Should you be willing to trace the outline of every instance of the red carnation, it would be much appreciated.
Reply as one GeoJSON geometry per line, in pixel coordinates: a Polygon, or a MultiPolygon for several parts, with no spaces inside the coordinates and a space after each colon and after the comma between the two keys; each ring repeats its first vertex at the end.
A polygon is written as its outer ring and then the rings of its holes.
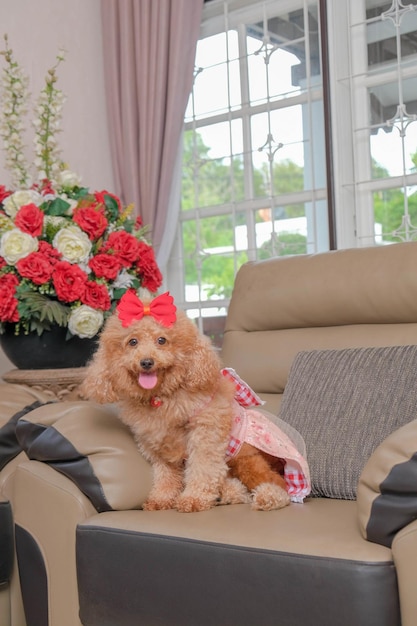
{"type": "Polygon", "coordinates": [[[101,249],[101,252],[112,252],[119,260],[122,265],[129,268],[139,257],[139,241],[132,235],[124,231],[115,231],[109,235],[108,239],[101,249]]]}
{"type": "Polygon", "coordinates": [[[137,262],[137,267],[142,280],[142,286],[152,292],[156,292],[159,287],[161,286],[163,278],[155,259],[153,248],[141,240],[139,243],[139,259],[137,262]]]}
{"type": "Polygon", "coordinates": [[[33,203],[31,203],[21,207],[16,214],[15,219],[15,224],[21,231],[34,237],[38,237],[42,234],[44,215],[43,211],[33,203]]]}
{"type": "Polygon", "coordinates": [[[82,303],[91,307],[95,309],[107,310],[111,307],[111,303],[108,291],[105,285],[99,284],[94,281],[88,281],[85,286],[85,290],[83,295],[81,298],[82,303]]]}
{"type": "Polygon", "coordinates": [[[108,225],[108,221],[102,208],[89,205],[78,208],[74,211],[73,219],[80,227],[84,231],[85,231],[91,240],[96,240],[104,233],[108,225]]]}
{"type": "Polygon", "coordinates": [[[55,266],[53,276],[53,282],[55,290],[59,299],[65,302],[72,302],[80,299],[84,292],[87,279],[86,273],[80,269],[78,265],[73,265],[66,261],[58,261],[55,266]]]}
{"type": "Polygon", "coordinates": [[[117,257],[109,254],[99,253],[91,259],[88,264],[97,277],[101,278],[105,278],[107,280],[115,280],[121,268],[121,263],[117,257]]]}
{"type": "Polygon", "coordinates": [[[17,262],[16,267],[22,277],[32,280],[35,284],[40,285],[50,280],[54,270],[54,266],[49,259],[39,252],[33,252],[17,262]]]}
{"type": "Polygon", "coordinates": [[[0,269],[1,269],[7,265],[7,263],[3,257],[0,257],[0,269]]]}
{"type": "Polygon", "coordinates": [[[6,274],[0,277],[0,321],[5,322],[10,322],[14,323],[19,321],[19,314],[17,308],[18,302],[15,296],[16,287],[19,283],[19,279],[13,274],[6,274]]]}

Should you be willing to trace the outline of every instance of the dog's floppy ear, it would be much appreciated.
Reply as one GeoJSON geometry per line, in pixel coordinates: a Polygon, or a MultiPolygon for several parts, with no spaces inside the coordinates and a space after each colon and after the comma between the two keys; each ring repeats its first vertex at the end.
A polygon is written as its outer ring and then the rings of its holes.
{"type": "Polygon", "coordinates": [[[199,334],[196,343],[190,353],[188,380],[190,388],[209,388],[216,385],[218,382],[221,367],[220,360],[208,337],[199,334]]]}
{"type": "Polygon", "coordinates": [[[110,403],[115,402],[120,399],[114,388],[112,381],[113,377],[111,369],[111,364],[106,353],[104,346],[100,345],[97,350],[92,360],[88,365],[86,375],[80,387],[80,392],[81,396],[87,399],[94,400],[100,403],[110,403]]]}
{"type": "Polygon", "coordinates": [[[114,315],[107,322],[101,334],[98,348],[88,366],[85,378],[80,386],[80,392],[83,397],[102,403],[111,403],[119,400],[117,380],[118,374],[115,370],[115,364],[114,357],[118,349],[120,328],[120,323],[114,315]]]}

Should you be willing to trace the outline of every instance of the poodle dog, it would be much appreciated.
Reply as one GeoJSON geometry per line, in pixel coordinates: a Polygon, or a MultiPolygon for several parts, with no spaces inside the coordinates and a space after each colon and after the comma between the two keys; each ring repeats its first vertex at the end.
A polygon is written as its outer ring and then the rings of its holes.
{"type": "Polygon", "coordinates": [[[140,451],[151,464],[153,471],[152,488],[143,506],[147,510],[176,509],[181,512],[204,511],[218,504],[252,502],[252,508],[263,510],[282,508],[290,502],[281,461],[259,450],[250,443],[241,443],[237,456],[231,456],[230,447],[232,427],[236,419],[236,382],[221,374],[221,362],[209,339],[200,333],[192,320],[183,311],[177,311],[169,292],[143,302],[131,289],[120,300],[116,313],[109,318],[101,335],[98,349],[88,367],[81,390],[84,397],[101,402],[120,402],[120,420],[130,427],[140,451]]]}

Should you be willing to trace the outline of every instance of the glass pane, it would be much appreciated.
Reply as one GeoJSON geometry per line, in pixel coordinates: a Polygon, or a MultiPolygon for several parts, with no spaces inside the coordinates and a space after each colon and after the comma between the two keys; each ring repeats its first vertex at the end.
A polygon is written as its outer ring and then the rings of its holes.
{"type": "Polygon", "coordinates": [[[235,30],[203,39],[198,43],[195,66],[195,75],[193,93],[189,100],[185,116],[185,121],[207,117],[215,114],[234,109],[241,104],[240,87],[240,71],[237,50],[237,34],[235,30]]]}
{"type": "Polygon", "coordinates": [[[307,251],[307,221],[303,204],[293,205],[278,206],[272,209],[262,209],[256,212],[256,237],[257,259],[264,259],[276,256],[282,256],[296,254],[305,254],[307,251]]]}
{"type": "Polygon", "coordinates": [[[405,192],[403,187],[385,190],[381,190],[374,192],[373,197],[374,217],[375,225],[375,239],[376,243],[385,243],[414,240],[417,239],[417,192],[415,187],[408,187],[405,192]]]}
{"type": "Polygon", "coordinates": [[[212,299],[230,297],[236,270],[240,265],[248,260],[247,253],[243,250],[238,253],[236,263],[234,256],[234,249],[235,231],[232,224],[231,216],[200,219],[198,225],[195,220],[188,221],[183,224],[183,245],[185,261],[185,277],[187,288],[187,301],[212,299]],[[196,297],[196,288],[192,288],[192,285],[199,286],[201,293],[196,297]]]}
{"type": "Polygon", "coordinates": [[[212,158],[219,158],[232,155],[241,154],[243,151],[242,124],[241,120],[237,119],[230,122],[223,122],[203,127],[199,127],[198,132],[202,139],[204,144],[208,149],[208,155],[212,158]]]}
{"type": "Polygon", "coordinates": [[[415,161],[417,148],[417,123],[416,119],[417,109],[417,78],[402,80],[400,93],[398,82],[388,83],[374,87],[369,90],[369,101],[372,132],[370,142],[373,171],[373,177],[396,176],[414,172],[416,165],[415,161]]]}
{"type": "Polygon", "coordinates": [[[304,160],[302,107],[298,105],[252,116],[251,120],[252,138],[252,147],[260,152],[265,152],[272,160],[287,159],[293,160],[303,166],[304,160]]]}
{"type": "Polygon", "coordinates": [[[209,254],[203,257],[202,264],[202,283],[204,286],[205,295],[208,300],[215,300],[219,298],[229,298],[231,297],[236,269],[249,259],[243,251],[237,255],[236,261],[232,253],[228,253],[209,254]]]}
{"type": "MultiPolygon", "coordinates": [[[[253,116],[251,120],[254,170],[261,173],[262,186],[256,184],[255,189],[257,197],[304,190],[305,186],[304,175],[304,162],[306,143],[303,139],[302,106],[291,107],[253,116]]],[[[311,161],[309,151],[306,155],[307,162],[311,161]]]]}
{"type": "Polygon", "coordinates": [[[319,28],[317,16],[317,6],[313,5],[309,7],[308,18],[308,29],[306,29],[304,18],[304,12],[302,8],[295,8],[288,13],[272,17],[266,21],[255,23],[247,26],[247,41],[250,94],[252,102],[262,102],[268,99],[275,100],[307,90],[307,79],[321,74],[320,63],[319,28]],[[306,50],[306,37],[309,43],[309,59],[306,50]]]}
{"type": "Polygon", "coordinates": [[[272,99],[282,98],[300,91],[299,85],[293,83],[293,74],[294,66],[299,65],[299,59],[293,54],[281,49],[275,49],[272,53],[268,52],[260,47],[260,42],[248,36],[248,50],[251,54],[248,58],[248,66],[250,97],[251,103],[256,104],[266,102],[269,96],[272,99]],[[267,54],[270,54],[267,64],[267,54]]]}
{"type": "Polygon", "coordinates": [[[396,62],[398,56],[405,60],[415,57],[417,52],[416,47],[417,16],[416,3],[401,3],[397,0],[393,2],[387,2],[371,0],[367,0],[366,5],[368,56],[368,67],[374,69],[378,67],[389,66],[396,62]],[[399,39],[399,55],[397,44],[397,35],[399,39]]]}

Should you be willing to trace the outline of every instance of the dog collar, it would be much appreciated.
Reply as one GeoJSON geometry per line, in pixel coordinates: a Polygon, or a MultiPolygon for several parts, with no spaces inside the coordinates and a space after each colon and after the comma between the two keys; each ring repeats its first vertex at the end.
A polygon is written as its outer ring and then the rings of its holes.
{"type": "Polygon", "coordinates": [[[157,408],[161,406],[163,403],[162,399],[158,396],[152,396],[150,400],[150,404],[153,408],[157,408]]]}

